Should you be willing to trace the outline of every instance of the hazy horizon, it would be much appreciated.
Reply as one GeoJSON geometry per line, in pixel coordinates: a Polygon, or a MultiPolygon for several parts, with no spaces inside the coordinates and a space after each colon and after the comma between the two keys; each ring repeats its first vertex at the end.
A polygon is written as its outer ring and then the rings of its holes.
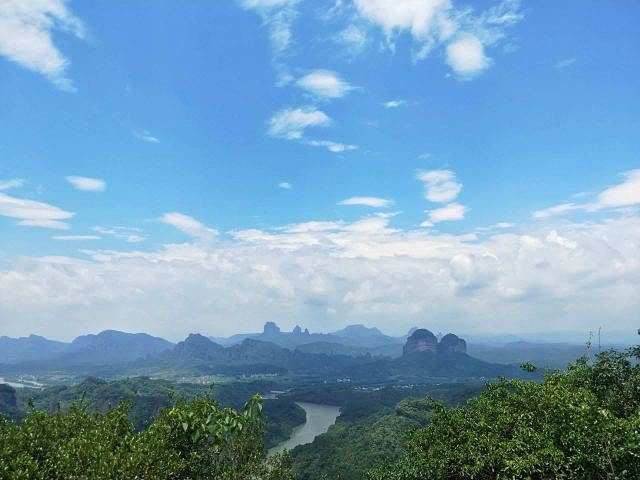
{"type": "Polygon", "coordinates": [[[640,325],[640,54],[640,3],[522,1],[248,0],[209,2],[87,2],[52,0],[4,4],[0,23],[0,195],[0,335],[14,337],[35,334],[66,340],[107,329],[146,332],[177,342],[191,331],[216,336],[259,331],[267,320],[289,330],[297,324],[314,332],[329,332],[358,322],[396,336],[415,326],[459,333],[532,335],[553,332],[635,332],[640,325]]]}

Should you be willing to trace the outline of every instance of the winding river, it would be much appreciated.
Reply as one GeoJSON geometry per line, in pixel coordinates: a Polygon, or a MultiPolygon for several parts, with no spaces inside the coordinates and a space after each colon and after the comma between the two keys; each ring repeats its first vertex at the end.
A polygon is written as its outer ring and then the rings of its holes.
{"type": "Polygon", "coordinates": [[[295,427],[292,432],[291,437],[287,440],[268,450],[268,456],[286,450],[290,450],[299,445],[311,443],[315,437],[327,431],[331,425],[333,425],[340,414],[340,407],[336,406],[327,405],[304,402],[297,402],[295,403],[305,410],[306,414],[306,422],[302,425],[295,427]]]}

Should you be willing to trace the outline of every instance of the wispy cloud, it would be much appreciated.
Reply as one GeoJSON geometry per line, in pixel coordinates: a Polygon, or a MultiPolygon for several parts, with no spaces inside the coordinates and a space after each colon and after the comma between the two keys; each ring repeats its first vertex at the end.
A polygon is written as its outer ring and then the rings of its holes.
{"type": "Polygon", "coordinates": [[[404,100],[397,99],[395,100],[390,100],[382,103],[382,107],[383,106],[388,109],[392,109],[404,106],[408,103],[404,100]]]}
{"type": "Polygon", "coordinates": [[[305,130],[310,127],[323,127],[331,124],[331,119],[323,112],[313,107],[301,107],[297,108],[286,108],[279,111],[272,116],[268,123],[269,128],[268,132],[271,136],[293,140],[298,140],[303,138],[305,130]]]}
{"type": "Polygon", "coordinates": [[[8,180],[0,180],[0,191],[15,188],[19,188],[23,186],[25,182],[21,179],[10,179],[8,180]]]}
{"type": "Polygon", "coordinates": [[[354,145],[331,141],[325,140],[307,140],[302,143],[312,146],[317,147],[325,147],[330,151],[334,153],[343,153],[341,152],[356,150],[358,147],[354,145]]]}
{"type": "Polygon", "coordinates": [[[217,230],[204,226],[204,224],[190,216],[175,212],[170,213],[165,213],[160,219],[160,221],[176,228],[189,236],[202,240],[210,240],[218,234],[217,230]]]}
{"type": "Polygon", "coordinates": [[[19,220],[18,225],[25,226],[39,227],[57,229],[66,229],[70,227],[63,220],[73,217],[74,213],[66,211],[58,207],[42,202],[10,196],[4,193],[0,193],[0,215],[17,219],[19,220]]]}
{"type": "Polygon", "coordinates": [[[68,241],[87,241],[98,240],[102,238],[99,236],[91,235],[56,235],[51,238],[55,240],[68,241]]]}
{"type": "Polygon", "coordinates": [[[338,73],[327,70],[316,70],[297,80],[296,85],[300,88],[310,93],[316,97],[322,99],[333,99],[343,97],[356,88],[354,87],[340,77],[338,73]]]}
{"type": "Polygon", "coordinates": [[[275,56],[277,58],[284,54],[289,47],[292,41],[292,25],[298,14],[296,7],[298,0],[239,0],[240,5],[246,9],[254,11],[262,18],[264,25],[268,28],[271,45],[275,56]]]}
{"type": "Polygon", "coordinates": [[[143,232],[141,228],[120,226],[110,227],[95,226],[91,228],[95,232],[105,235],[109,235],[117,239],[126,241],[128,243],[138,243],[143,241],[146,239],[140,234],[143,232]]]}
{"type": "Polygon", "coordinates": [[[628,207],[640,205],[640,169],[636,169],[621,174],[626,179],[618,184],[605,189],[599,193],[593,202],[580,204],[572,203],[564,203],[532,212],[534,218],[541,219],[561,215],[578,210],[590,212],[599,211],[605,209],[628,207]]]}
{"type": "Polygon", "coordinates": [[[77,176],[67,176],[66,179],[72,186],[78,190],[86,191],[101,192],[106,191],[106,183],[104,180],[96,178],[77,176]]]}
{"type": "Polygon", "coordinates": [[[577,58],[568,58],[566,59],[561,60],[557,61],[554,65],[554,68],[559,69],[565,68],[570,66],[576,63],[577,62],[577,58]]]}
{"type": "Polygon", "coordinates": [[[150,143],[160,143],[160,139],[157,137],[153,135],[147,130],[138,130],[132,132],[135,137],[143,141],[150,143]]]}
{"type": "Polygon", "coordinates": [[[282,189],[288,189],[286,190],[292,189],[292,187],[291,183],[284,181],[278,183],[278,187],[282,189]]]}
{"type": "Polygon", "coordinates": [[[393,200],[385,198],[375,197],[368,197],[365,196],[361,197],[353,197],[340,201],[337,205],[351,205],[366,206],[370,207],[379,208],[387,207],[393,204],[393,200]]]}
{"type": "Polygon", "coordinates": [[[58,88],[68,91],[74,91],[75,87],[68,75],[68,68],[71,62],[58,50],[53,41],[53,32],[67,33],[81,39],[85,38],[85,29],[81,21],[67,8],[65,0],[26,1],[12,0],[3,0],[0,5],[0,54],[26,68],[43,75],[58,88]]]}

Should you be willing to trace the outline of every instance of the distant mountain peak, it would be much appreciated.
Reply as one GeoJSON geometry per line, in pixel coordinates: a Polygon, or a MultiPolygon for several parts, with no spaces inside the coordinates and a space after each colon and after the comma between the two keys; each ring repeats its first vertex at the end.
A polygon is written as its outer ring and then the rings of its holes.
{"type": "Polygon", "coordinates": [[[333,334],[338,336],[350,338],[380,337],[386,336],[376,327],[368,327],[362,324],[354,324],[346,326],[342,329],[335,332],[333,334]]]}

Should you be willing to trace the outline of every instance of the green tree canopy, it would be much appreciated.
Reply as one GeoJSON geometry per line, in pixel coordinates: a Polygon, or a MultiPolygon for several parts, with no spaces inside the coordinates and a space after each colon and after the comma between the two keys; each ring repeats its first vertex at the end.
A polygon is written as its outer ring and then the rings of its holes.
{"type": "Polygon", "coordinates": [[[489,384],[482,394],[468,401],[466,406],[448,408],[437,402],[431,402],[433,414],[428,425],[413,432],[401,460],[368,473],[370,480],[520,479],[639,479],[640,473],[640,346],[622,352],[608,351],[598,355],[593,362],[583,357],[569,367],[567,371],[548,374],[542,382],[503,379],[489,384]]]}
{"type": "Polygon", "coordinates": [[[86,403],[73,404],[68,411],[52,413],[31,410],[22,422],[16,423],[6,418],[0,418],[0,479],[178,479],[273,480],[288,479],[287,457],[277,457],[265,462],[262,441],[264,429],[260,396],[253,397],[241,412],[231,408],[221,408],[213,398],[205,394],[190,401],[180,399],[171,407],[161,410],[149,427],[137,433],[128,417],[129,402],[125,402],[106,412],[89,412],[86,403]]]}

